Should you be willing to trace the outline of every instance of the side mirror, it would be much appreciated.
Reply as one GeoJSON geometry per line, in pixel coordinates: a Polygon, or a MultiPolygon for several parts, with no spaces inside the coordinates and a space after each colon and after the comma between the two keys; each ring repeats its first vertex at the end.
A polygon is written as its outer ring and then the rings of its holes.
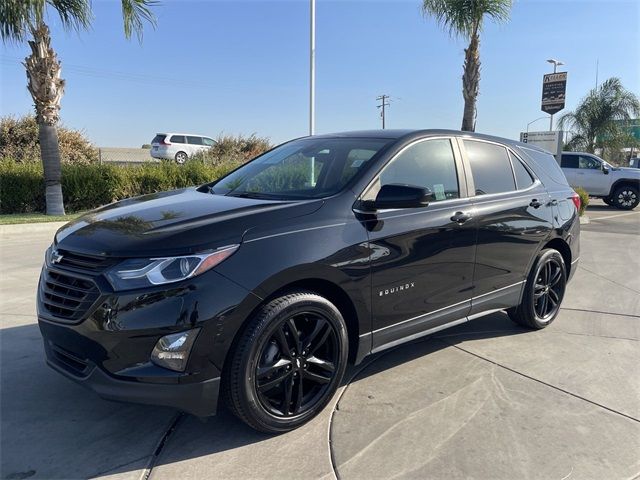
{"type": "Polygon", "coordinates": [[[609,167],[607,165],[603,163],[601,167],[603,174],[608,175],[610,171],[609,167]]]}
{"type": "Polygon", "coordinates": [[[381,187],[372,206],[376,209],[414,208],[426,207],[433,198],[433,193],[427,188],[409,185],[393,184],[386,184],[381,187]]]}

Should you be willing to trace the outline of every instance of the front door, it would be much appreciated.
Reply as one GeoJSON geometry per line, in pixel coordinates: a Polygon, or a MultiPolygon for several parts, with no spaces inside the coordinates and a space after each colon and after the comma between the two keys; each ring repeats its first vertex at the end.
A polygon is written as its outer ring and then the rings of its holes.
{"type": "Polygon", "coordinates": [[[433,138],[420,140],[408,146],[389,162],[363,196],[364,200],[374,199],[381,186],[387,184],[403,184],[430,188],[434,197],[428,206],[414,209],[381,210],[368,227],[370,247],[375,254],[371,257],[372,279],[373,351],[419,336],[444,324],[457,320],[463,321],[470,308],[476,237],[476,230],[472,206],[467,196],[457,143],[449,138],[433,138]]]}

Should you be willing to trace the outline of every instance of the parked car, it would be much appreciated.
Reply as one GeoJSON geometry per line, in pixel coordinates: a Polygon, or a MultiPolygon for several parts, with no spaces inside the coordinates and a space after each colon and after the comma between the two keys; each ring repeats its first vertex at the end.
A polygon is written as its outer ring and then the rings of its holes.
{"type": "Polygon", "coordinates": [[[46,254],[38,291],[38,318],[49,366],[108,399],[171,406],[199,416],[215,415],[219,397],[248,425],[265,432],[285,432],[308,422],[326,406],[339,386],[348,362],[358,364],[368,355],[504,309],[513,321],[533,330],[546,327],[557,317],[568,280],[575,273],[580,252],[579,198],[568,184],[554,157],[540,148],[500,138],[443,130],[398,131],[382,130],[305,137],[281,145],[216,181],[197,187],[144,196],[107,205],[60,228],[46,254]]]}
{"type": "Polygon", "coordinates": [[[629,168],[612,166],[602,159],[593,154],[581,152],[563,152],[561,156],[561,167],[570,185],[583,188],[592,197],[601,198],[607,205],[626,210],[634,209],[640,201],[640,170],[629,168]]]}
{"type": "Polygon", "coordinates": [[[632,168],[640,168],[640,157],[634,157],[630,159],[629,163],[629,167],[632,168]]]}
{"type": "Polygon", "coordinates": [[[212,138],[200,135],[177,133],[158,133],[151,142],[151,147],[150,154],[152,158],[174,160],[179,164],[183,164],[193,155],[209,148],[216,143],[212,138]]]}

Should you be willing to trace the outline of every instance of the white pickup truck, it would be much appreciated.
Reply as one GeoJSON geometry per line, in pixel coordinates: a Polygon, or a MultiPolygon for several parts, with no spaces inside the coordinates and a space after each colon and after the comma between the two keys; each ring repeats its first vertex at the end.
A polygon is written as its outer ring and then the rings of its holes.
{"type": "Polygon", "coordinates": [[[610,206],[626,210],[630,210],[636,207],[640,200],[640,169],[612,166],[602,159],[593,154],[581,152],[562,152],[560,165],[571,187],[581,187],[586,190],[589,196],[601,198],[610,206]]]}

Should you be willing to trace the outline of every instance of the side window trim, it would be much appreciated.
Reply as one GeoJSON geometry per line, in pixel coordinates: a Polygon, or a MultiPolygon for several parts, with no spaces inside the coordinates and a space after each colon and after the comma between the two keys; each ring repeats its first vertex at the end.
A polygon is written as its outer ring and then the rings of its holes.
{"type": "Polygon", "coordinates": [[[376,183],[385,169],[390,165],[407,149],[425,141],[449,139],[452,150],[458,183],[459,197],[457,198],[442,200],[437,202],[438,205],[448,202],[456,202],[468,198],[468,192],[466,178],[462,157],[458,143],[457,138],[453,136],[439,135],[441,136],[432,136],[420,138],[413,141],[404,146],[385,163],[379,169],[372,178],[357,196],[356,203],[360,202],[365,193],[376,183]]]}

